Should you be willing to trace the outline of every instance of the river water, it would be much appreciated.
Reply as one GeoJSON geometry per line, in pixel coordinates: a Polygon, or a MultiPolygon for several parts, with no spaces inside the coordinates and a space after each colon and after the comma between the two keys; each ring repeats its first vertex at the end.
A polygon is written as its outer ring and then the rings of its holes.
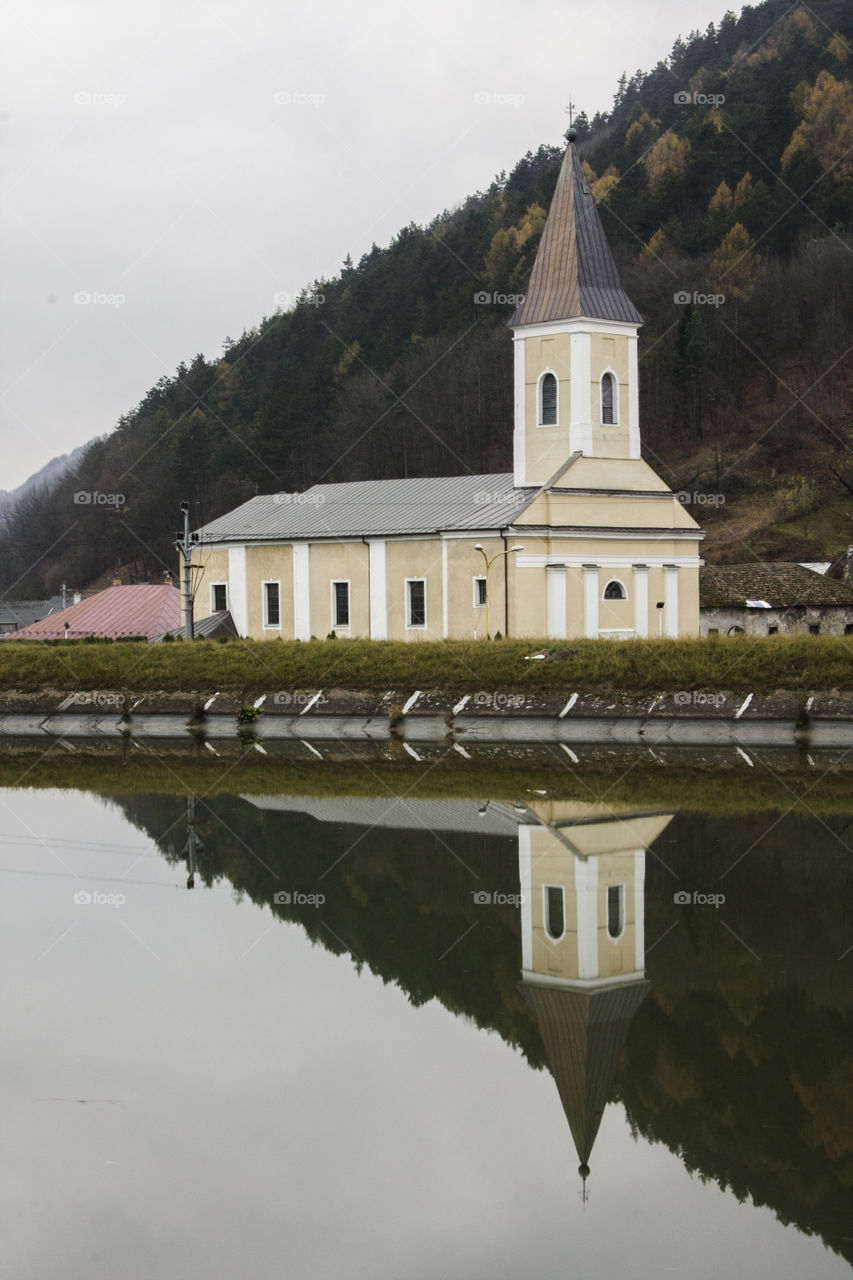
{"type": "Polygon", "coordinates": [[[362,785],[358,796],[271,793],[185,796],[129,788],[124,795],[17,787],[0,791],[4,1042],[3,1232],[0,1272],[22,1280],[309,1275],[315,1279],[539,1276],[836,1277],[849,1274],[853,1172],[851,854],[852,813],[778,805],[733,813],[537,794],[412,797],[362,785]]]}

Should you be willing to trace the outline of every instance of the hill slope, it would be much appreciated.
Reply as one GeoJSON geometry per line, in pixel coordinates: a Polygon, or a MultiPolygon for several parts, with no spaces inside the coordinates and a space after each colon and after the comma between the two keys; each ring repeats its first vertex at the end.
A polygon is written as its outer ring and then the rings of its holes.
{"type": "MultiPolygon", "coordinates": [[[[646,319],[641,335],[641,395],[644,447],[650,462],[687,501],[710,533],[705,549],[710,560],[834,558],[850,540],[853,486],[849,332],[853,321],[853,10],[842,0],[791,10],[785,0],[769,0],[677,44],[652,71],[621,78],[610,113],[578,119],[580,149],[628,292],[646,319]]],[[[137,581],[174,567],[173,539],[180,500],[190,500],[195,523],[210,519],[256,492],[299,489],[317,481],[506,470],[511,460],[512,376],[507,297],[524,289],[557,175],[560,148],[542,145],[489,187],[422,228],[411,225],[329,281],[316,281],[293,310],[265,318],[237,341],[226,339],[219,361],[196,357],[153,387],[108,438],[91,444],[75,473],[10,521],[0,539],[0,590],[29,595],[51,592],[62,579],[80,588],[117,573],[137,581]],[[102,496],[84,507],[73,502],[79,490],[102,496]]]]}

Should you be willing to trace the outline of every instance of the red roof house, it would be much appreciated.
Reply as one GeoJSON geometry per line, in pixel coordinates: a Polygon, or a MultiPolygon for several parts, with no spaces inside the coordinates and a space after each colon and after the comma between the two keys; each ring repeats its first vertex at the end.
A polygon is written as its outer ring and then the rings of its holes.
{"type": "Polygon", "coordinates": [[[178,589],[169,585],[120,585],[110,587],[78,603],[7,635],[2,639],[25,640],[75,639],[91,636],[115,638],[142,636],[151,639],[179,627],[181,620],[181,597],[178,589]]]}

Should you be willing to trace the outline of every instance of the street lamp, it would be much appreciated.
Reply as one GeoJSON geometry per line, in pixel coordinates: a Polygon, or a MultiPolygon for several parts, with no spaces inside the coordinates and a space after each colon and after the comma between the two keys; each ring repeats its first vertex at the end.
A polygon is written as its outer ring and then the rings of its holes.
{"type": "Polygon", "coordinates": [[[489,625],[489,575],[492,564],[499,558],[523,550],[523,546],[518,544],[497,552],[490,559],[481,544],[475,544],[474,549],[479,551],[483,555],[486,569],[485,609],[485,622],[486,638],[490,640],[489,625]]]}

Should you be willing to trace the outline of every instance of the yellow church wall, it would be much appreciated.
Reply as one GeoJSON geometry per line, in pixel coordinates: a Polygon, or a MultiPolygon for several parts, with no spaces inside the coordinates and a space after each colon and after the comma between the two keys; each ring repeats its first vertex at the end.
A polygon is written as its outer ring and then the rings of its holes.
{"type": "MultiPolygon", "coordinates": [[[[452,639],[466,639],[481,638],[485,635],[486,611],[484,607],[476,607],[474,603],[474,578],[487,576],[483,555],[475,549],[475,543],[480,542],[489,558],[499,554],[505,547],[501,538],[490,539],[473,536],[469,539],[446,539],[448,615],[448,637],[452,639]]],[[[490,634],[506,634],[504,575],[504,560],[511,557],[498,556],[488,575],[488,609],[490,634]]]]}
{"type": "Polygon", "coordinates": [[[634,850],[599,856],[597,860],[598,884],[597,896],[598,942],[598,969],[600,978],[616,977],[635,972],[635,871],[634,850]],[[607,891],[609,886],[622,886],[623,931],[614,940],[607,931],[607,891]]]}
{"type": "MultiPolygon", "coordinates": [[[[683,505],[673,496],[665,494],[649,497],[566,493],[544,493],[514,521],[519,529],[525,525],[547,525],[558,528],[563,527],[642,529],[692,529],[698,531],[698,527],[683,505]]],[[[566,475],[566,486],[577,483],[572,468],[566,475]]]]}
{"type": "Polygon", "coordinates": [[[530,832],[530,845],[532,876],[531,922],[532,926],[532,966],[534,972],[541,975],[566,979],[577,979],[579,972],[577,923],[578,919],[577,894],[575,887],[575,856],[561,844],[554,833],[544,828],[533,828],[530,832]],[[545,926],[545,910],[544,889],[546,885],[562,886],[565,892],[564,905],[565,932],[561,939],[550,938],[545,926]]]}
{"type": "Polygon", "coordinates": [[[196,589],[194,605],[194,616],[198,621],[211,616],[210,586],[214,583],[228,583],[228,554],[226,549],[202,549],[194,552],[192,563],[194,567],[193,578],[196,589]]]}
{"type": "Polygon", "coordinates": [[[269,546],[248,546],[246,554],[246,566],[249,636],[259,639],[291,638],[293,634],[293,586],[292,549],[286,545],[269,546]],[[264,627],[264,614],[263,583],[267,581],[278,581],[280,585],[280,628],[264,627]]]}
{"type": "Polygon", "coordinates": [[[360,541],[343,543],[315,544],[310,545],[310,615],[312,633],[321,639],[334,630],[343,636],[370,637],[369,600],[369,547],[360,541]],[[334,580],[350,582],[350,628],[345,628],[333,628],[332,604],[332,584],[334,580]]]}
{"type": "Polygon", "coordinates": [[[605,335],[593,332],[590,338],[590,395],[593,451],[597,456],[609,458],[624,458],[630,454],[629,416],[629,372],[628,338],[623,334],[605,335]],[[614,373],[618,385],[616,411],[617,423],[604,425],[601,414],[601,377],[606,370],[614,373]]]}
{"type": "Polygon", "coordinates": [[[440,539],[390,541],[386,543],[387,637],[392,640],[437,640],[442,638],[443,615],[442,596],[442,557],[440,539]],[[410,628],[406,626],[407,608],[406,579],[423,578],[426,582],[426,628],[410,628]]]}
{"type": "Polygon", "coordinates": [[[527,475],[544,483],[569,456],[571,350],[569,333],[561,333],[546,337],[532,336],[525,338],[525,412],[527,425],[525,446],[527,475]],[[550,426],[538,426],[538,387],[540,375],[547,370],[554,373],[558,382],[557,424],[550,426]]]}

